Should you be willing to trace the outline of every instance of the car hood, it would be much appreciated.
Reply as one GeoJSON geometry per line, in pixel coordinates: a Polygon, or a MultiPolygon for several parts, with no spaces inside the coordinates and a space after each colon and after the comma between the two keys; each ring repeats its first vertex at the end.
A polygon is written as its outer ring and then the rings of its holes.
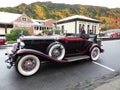
{"type": "Polygon", "coordinates": [[[62,38],[66,37],[62,35],[63,36],[59,35],[54,35],[50,36],[28,36],[20,37],[20,39],[25,40],[57,40],[61,38],[62,38]]]}

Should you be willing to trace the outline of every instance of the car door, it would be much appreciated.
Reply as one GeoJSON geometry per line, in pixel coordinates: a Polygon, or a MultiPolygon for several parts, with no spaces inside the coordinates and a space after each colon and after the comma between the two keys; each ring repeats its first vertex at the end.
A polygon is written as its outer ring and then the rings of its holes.
{"type": "Polygon", "coordinates": [[[76,54],[79,53],[84,50],[84,45],[86,41],[87,40],[82,38],[76,37],[68,37],[65,42],[66,52],[68,54],[72,53],[76,54]]]}

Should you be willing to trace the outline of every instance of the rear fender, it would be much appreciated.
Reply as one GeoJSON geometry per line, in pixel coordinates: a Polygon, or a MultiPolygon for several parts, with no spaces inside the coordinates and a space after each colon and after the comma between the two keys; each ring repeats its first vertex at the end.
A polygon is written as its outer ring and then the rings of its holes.
{"type": "Polygon", "coordinates": [[[102,53],[102,50],[99,46],[98,44],[92,44],[89,49],[89,52],[91,52],[91,51],[94,47],[98,47],[102,53]]]}

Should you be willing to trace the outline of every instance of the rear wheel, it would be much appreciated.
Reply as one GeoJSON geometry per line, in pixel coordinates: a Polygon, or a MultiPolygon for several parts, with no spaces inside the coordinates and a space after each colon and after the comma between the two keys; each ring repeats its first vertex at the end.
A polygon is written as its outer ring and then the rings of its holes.
{"type": "Polygon", "coordinates": [[[17,72],[23,76],[30,76],[34,74],[39,70],[40,66],[40,61],[38,57],[34,55],[25,55],[23,56],[17,60],[16,66],[16,70],[19,71],[17,72]]]}
{"type": "Polygon", "coordinates": [[[93,47],[90,53],[90,57],[93,61],[97,61],[100,55],[100,49],[97,47],[93,47]]]}

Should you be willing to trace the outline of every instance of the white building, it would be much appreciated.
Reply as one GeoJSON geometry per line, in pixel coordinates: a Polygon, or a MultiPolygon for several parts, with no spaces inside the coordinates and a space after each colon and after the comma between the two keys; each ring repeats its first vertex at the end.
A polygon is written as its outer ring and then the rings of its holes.
{"type": "Polygon", "coordinates": [[[77,15],[73,16],[71,16],[60,20],[56,22],[58,28],[64,32],[71,33],[75,33],[75,34],[79,33],[81,28],[84,27],[85,30],[88,35],[90,32],[91,32],[95,34],[98,34],[99,32],[99,26],[101,22],[98,20],[91,18],[83,16],[77,15]]]}

